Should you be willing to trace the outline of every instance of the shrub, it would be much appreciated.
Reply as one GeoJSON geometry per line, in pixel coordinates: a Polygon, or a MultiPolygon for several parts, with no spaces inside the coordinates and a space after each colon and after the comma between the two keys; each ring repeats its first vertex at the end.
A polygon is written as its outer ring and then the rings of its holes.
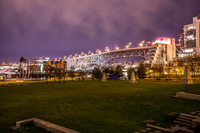
{"type": "Polygon", "coordinates": [[[154,120],[148,119],[150,120],[146,120],[142,122],[146,125],[147,124],[155,124],[157,122],[154,120]]]}
{"type": "Polygon", "coordinates": [[[172,121],[180,114],[176,112],[171,112],[167,114],[167,116],[169,121],[172,121]]]}

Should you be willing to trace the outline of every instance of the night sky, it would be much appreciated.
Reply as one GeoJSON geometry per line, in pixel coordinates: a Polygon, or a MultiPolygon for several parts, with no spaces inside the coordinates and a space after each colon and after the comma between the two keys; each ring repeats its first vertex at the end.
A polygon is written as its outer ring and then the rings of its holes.
{"type": "Polygon", "coordinates": [[[175,38],[177,43],[181,30],[182,32],[183,25],[192,23],[192,18],[200,14],[200,0],[0,0],[0,62],[19,61],[20,57],[23,56],[29,58],[47,57],[56,58],[72,55],[76,53],[81,54],[81,52],[87,53],[90,49],[93,53],[98,49],[104,51],[106,46],[113,50],[115,45],[117,45],[121,48],[124,48],[129,42],[133,42],[132,46],[137,46],[143,40],[152,41],[157,37],[163,37],[161,36],[175,38]]]}

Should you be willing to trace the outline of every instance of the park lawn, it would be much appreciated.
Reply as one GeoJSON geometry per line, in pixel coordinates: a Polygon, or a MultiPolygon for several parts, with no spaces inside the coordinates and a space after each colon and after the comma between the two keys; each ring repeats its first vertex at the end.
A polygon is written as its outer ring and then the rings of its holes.
{"type": "Polygon", "coordinates": [[[16,120],[17,121],[35,117],[60,125],[84,133],[124,133],[135,132],[133,131],[144,129],[145,127],[142,121],[150,119],[155,120],[165,126],[169,125],[166,114],[172,112],[179,112],[187,113],[198,110],[200,109],[200,102],[196,101],[174,98],[173,96],[178,92],[182,91],[190,93],[200,94],[200,84],[183,85],[179,82],[169,82],[150,80],[139,80],[137,84],[132,84],[127,81],[113,80],[109,80],[106,82],[102,82],[98,80],[91,80],[87,81],[67,81],[66,83],[52,82],[45,84],[45,82],[33,83],[27,83],[27,86],[18,86],[4,87],[0,86],[0,132],[13,132],[8,127],[15,125],[16,120]],[[144,104],[149,104],[146,106],[142,105],[144,104]]]}

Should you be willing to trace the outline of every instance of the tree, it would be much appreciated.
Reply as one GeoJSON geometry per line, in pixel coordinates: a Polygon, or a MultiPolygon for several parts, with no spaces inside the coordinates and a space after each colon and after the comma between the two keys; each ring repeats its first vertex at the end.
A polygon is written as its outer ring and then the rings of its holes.
{"type": "Polygon", "coordinates": [[[113,76],[115,72],[114,68],[112,66],[110,70],[110,75],[112,75],[113,76]]]}
{"type": "Polygon", "coordinates": [[[170,76],[170,72],[172,68],[173,64],[172,61],[170,61],[165,65],[164,70],[165,71],[167,72],[166,77],[169,78],[170,76]]]}
{"type": "Polygon", "coordinates": [[[106,69],[105,67],[103,71],[105,72],[106,75],[106,79],[109,72],[110,74],[110,71],[108,67],[106,67],[106,69]]]}
{"type": "Polygon", "coordinates": [[[127,72],[129,80],[130,78],[131,80],[131,75],[134,70],[135,73],[135,69],[130,67],[127,72]]]}
{"type": "Polygon", "coordinates": [[[56,71],[59,79],[59,83],[61,81],[62,77],[62,70],[59,68],[58,67],[56,71]]]}
{"type": "Polygon", "coordinates": [[[79,80],[81,79],[81,76],[83,80],[83,76],[87,73],[81,70],[78,70],[80,71],[76,71],[78,72],[79,80]]]}
{"type": "Polygon", "coordinates": [[[163,64],[159,64],[158,67],[159,77],[161,78],[162,73],[163,75],[163,71],[164,69],[163,64]]]}
{"type": "Polygon", "coordinates": [[[45,74],[46,84],[48,84],[48,80],[50,75],[49,72],[46,71],[45,74]]]}
{"type": "Polygon", "coordinates": [[[65,83],[66,74],[67,74],[66,70],[63,69],[61,74],[62,74],[63,79],[64,78],[63,82],[65,83]]]}
{"type": "Polygon", "coordinates": [[[71,70],[69,73],[69,75],[72,79],[73,82],[73,78],[75,77],[75,72],[71,70]]]}
{"type": "Polygon", "coordinates": [[[100,69],[101,68],[95,67],[92,72],[92,76],[98,79],[101,79],[102,75],[102,73],[100,69]]]}
{"type": "Polygon", "coordinates": [[[139,66],[138,69],[138,76],[140,79],[144,79],[146,77],[146,73],[144,72],[146,72],[144,62],[142,61],[139,66]]]}
{"type": "Polygon", "coordinates": [[[114,75],[118,77],[118,78],[122,76],[123,76],[122,66],[121,65],[117,65],[115,72],[115,74],[114,75]]]}

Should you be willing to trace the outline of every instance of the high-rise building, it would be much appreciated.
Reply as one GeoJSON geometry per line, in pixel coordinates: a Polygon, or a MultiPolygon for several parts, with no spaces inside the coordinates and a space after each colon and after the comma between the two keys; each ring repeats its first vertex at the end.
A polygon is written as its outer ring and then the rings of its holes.
{"type": "Polygon", "coordinates": [[[184,24],[183,32],[180,37],[179,42],[182,43],[183,47],[181,52],[179,53],[178,54],[179,57],[194,56],[192,57],[200,56],[200,14],[199,16],[193,17],[193,23],[185,25],[184,24]]]}
{"type": "Polygon", "coordinates": [[[176,51],[175,40],[174,38],[158,37],[155,41],[151,47],[151,48],[148,52],[148,57],[147,55],[146,62],[150,64],[152,65],[150,66],[152,66],[160,64],[166,64],[174,60],[173,59],[175,56],[176,58],[176,51]]]}

